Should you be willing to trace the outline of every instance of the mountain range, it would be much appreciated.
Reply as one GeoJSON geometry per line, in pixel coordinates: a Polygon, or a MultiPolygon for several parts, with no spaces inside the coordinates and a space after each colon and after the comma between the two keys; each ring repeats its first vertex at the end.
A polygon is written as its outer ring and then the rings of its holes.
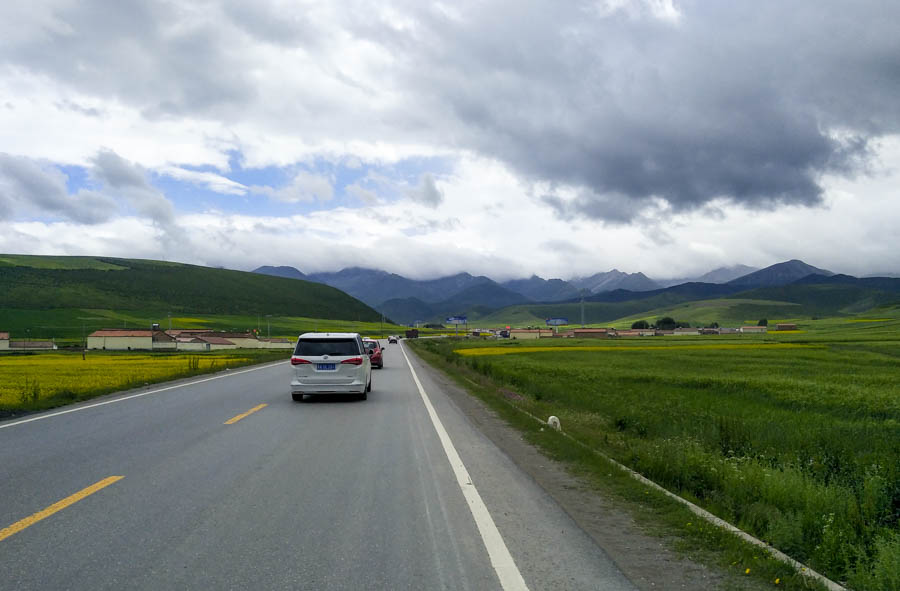
{"type": "Polygon", "coordinates": [[[518,305],[584,301],[600,303],[611,303],[642,300],[685,301],[724,297],[749,290],[785,286],[807,277],[844,277],[797,260],[790,260],[760,270],[742,265],[718,268],[694,279],[687,279],[674,284],[654,281],[642,273],[625,273],[615,269],[566,281],[561,279],[544,279],[538,276],[499,283],[487,277],[462,273],[432,280],[414,280],[386,271],[353,267],[334,272],[305,274],[292,267],[260,267],[253,272],[321,283],[337,288],[375,308],[396,322],[439,321],[447,316],[468,314],[474,317],[484,317],[499,309],[518,305]]]}

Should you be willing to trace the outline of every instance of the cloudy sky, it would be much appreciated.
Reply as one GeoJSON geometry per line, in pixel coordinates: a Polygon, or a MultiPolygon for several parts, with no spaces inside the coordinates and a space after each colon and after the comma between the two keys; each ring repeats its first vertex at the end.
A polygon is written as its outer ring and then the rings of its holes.
{"type": "Polygon", "coordinates": [[[736,1],[628,0],[496,2],[229,0],[203,2],[116,0],[36,0],[0,3],[0,253],[137,256],[249,270],[263,264],[295,266],[306,273],[366,265],[422,279],[463,271],[504,279],[531,275],[568,278],[616,268],[660,278],[687,276],[738,263],[762,267],[796,257],[829,270],[857,274],[900,273],[900,3],[889,1],[736,1]]]}

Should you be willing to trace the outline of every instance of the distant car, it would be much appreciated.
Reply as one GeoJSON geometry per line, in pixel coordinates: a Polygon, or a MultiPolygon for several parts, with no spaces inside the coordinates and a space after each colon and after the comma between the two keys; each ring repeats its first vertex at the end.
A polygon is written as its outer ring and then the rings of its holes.
{"type": "Polygon", "coordinates": [[[372,366],[381,369],[383,368],[383,351],[379,342],[379,341],[372,339],[364,339],[363,343],[371,361],[372,366]]]}
{"type": "Polygon", "coordinates": [[[291,382],[292,398],[296,401],[302,401],[305,394],[313,395],[322,394],[357,394],[364,401],[371,390],[372,364],[361,336],[357,333],[305,333],[300,335],[291,358],[291,364],[294,369],[294,377],[291,382]]]}
{"type": "Polygon", "coordinates": [[[396,335],[392,335],[388,337],[388,340],[389,344],[397,344],[398,342],[398,338],[396,335]]]}

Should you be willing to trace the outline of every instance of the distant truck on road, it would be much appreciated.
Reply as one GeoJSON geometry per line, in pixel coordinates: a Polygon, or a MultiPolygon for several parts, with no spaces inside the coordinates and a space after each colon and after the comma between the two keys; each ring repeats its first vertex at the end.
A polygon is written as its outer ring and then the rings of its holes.
{"type": "Polygon", "coordinates": [[[407,330],[405,334],[406,338],[418,338],[419,334],[419,333],[418,329],[409,329],[411,330],[407,330]]]}

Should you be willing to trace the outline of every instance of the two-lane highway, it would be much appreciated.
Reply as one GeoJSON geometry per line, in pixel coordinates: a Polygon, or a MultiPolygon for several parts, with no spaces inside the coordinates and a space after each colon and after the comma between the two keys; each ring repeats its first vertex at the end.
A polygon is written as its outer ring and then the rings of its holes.
{"type": "Polygon", "coordinates": [[[321,589],[513,589],[626,589],[633,588],[606,556],[531,479],[483,436],[441,391],[428,369],[398,345],[388,345],[383,370],[375,370],[369,401],[320,397],[300,404],[291,400],[288,387],[291,369],[287,362],[218,374],[168,387],[153,387],[144,396],[103,398],[105,404],[81,406],[0,424],[0,589],[202,588],[321,589]]]}

